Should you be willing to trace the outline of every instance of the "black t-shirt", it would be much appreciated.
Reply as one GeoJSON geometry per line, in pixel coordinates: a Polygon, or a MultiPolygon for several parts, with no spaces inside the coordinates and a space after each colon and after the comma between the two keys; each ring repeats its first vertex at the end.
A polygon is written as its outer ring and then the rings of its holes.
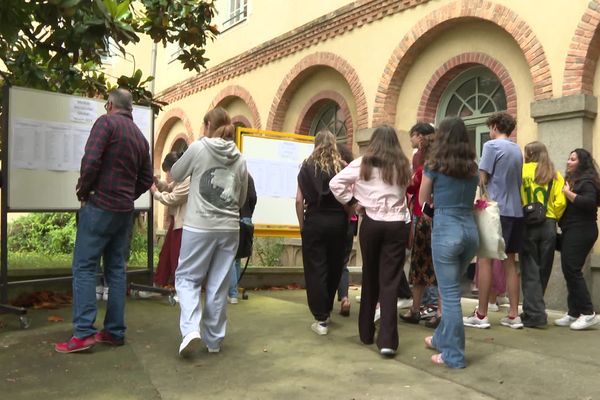
{"type": "Polygon", "coordinates": [[[577,195],[573,203],[567,200],[567,207],[559,223],[560,227],[564,230],[574,226],[583,225],[595,225],[597,218],[597,190],[592,180],[586,179],[581,179],[580,181],[575,183],[571,189],[577,195]]]}
{"type": "Polygon", "coordinates": [[[330,175],[317,168],[311,163],[304,162],[298,175],[298,183],[300,190],[303,194],[307,213],[320,212],[345,212],[341,204],[336,200],[329,187],[329,183],[333,175],[330,175]]]}

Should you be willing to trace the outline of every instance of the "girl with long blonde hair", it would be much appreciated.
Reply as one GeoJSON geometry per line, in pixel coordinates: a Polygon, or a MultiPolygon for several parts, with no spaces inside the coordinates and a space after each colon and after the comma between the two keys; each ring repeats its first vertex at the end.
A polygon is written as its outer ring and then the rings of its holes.
{"type": "Polygon", "coordinates": [[[319,335],[324,335],[328,333],[330,314],[332,310],[336,292],[344,265],[345,245],[348,217],[343,207],[335,198],[329,188],[330,179],[343,168],[344,164],[338,151],[334,135],[328,131],[323,131],[316,134],[314,152],[302,163],[298,176],[298,188],[296,198],[296,212],[301,231],[303,260],[308,306],[315,319],[310,328],[319,335]]]}
{"type": "Polygon", "coordinates": [[[544,205],[546,212],[546,217],[544,221],[537,224],[525,224],[522,249],[520,253],[522,290],[523,294],[523,311],[521,318],[523,325],[527,327],[539,327],[547,324],[547,317],[545,309],[544,295],[552,269],[554,258],[556,235],[556,225],[566,207],[566,200],[562,190],[564,180],[551,161],[545,145],[537,140],[526,145],[524,149],[524,160],[521,190],[521,198],[523,206],[535,203],[540,203],[544,205]]]}

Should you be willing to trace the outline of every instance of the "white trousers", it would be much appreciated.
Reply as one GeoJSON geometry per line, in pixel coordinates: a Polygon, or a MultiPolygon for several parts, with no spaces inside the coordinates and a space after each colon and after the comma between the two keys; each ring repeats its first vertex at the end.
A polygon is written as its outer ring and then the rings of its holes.
{"type": "Polygon", "coordinates": [[[180,330],[183,337],[194,331],[200,331],[201,336],[208,348],[214,349],[219,348],[226,332],[226,309],[230,267],[236,254],[239,240],[239,231],[192,232],[184,229],[182,235],[182,240],[178,265],[175,276],[175,286],[179,300],[181,312],[180,319],[180,330]],[[204,308],[201,303],[201,291],[203,284],[205,288],[205,295],[204,308]]]}

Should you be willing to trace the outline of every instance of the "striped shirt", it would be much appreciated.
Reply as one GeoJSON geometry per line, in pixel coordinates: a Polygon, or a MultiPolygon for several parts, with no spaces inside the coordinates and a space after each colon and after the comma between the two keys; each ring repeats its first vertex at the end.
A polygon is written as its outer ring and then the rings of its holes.
{"type": "Polygon", "coordinates": [[[91,131],[85,147],[85,152],[81,162],[80,177],[76,187],[77,196],[80,201],[90,201],[96,206],[106,211],[125,212],[133,210],[134,206],[134,200],[149,189],[153,181],[153,173],[148,142],[133,121],[131,112],[119,110],[115,113],[103,115],[97,119],[91,131]]]}

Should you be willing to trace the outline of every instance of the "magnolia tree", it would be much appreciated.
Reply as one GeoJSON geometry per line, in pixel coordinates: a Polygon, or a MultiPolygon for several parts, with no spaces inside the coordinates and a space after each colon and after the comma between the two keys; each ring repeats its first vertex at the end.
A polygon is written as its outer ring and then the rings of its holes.
{"type": "Polygon", "coordinates": [[[107,96],[108,91],[116,86],[125,86],[133,93],[135,103],[150,106],[157,112],[164,103],[155,101],[145,86],[155,78],[146,75],[140,69],[132,71],[130,76],[110,78],[102,72],[103,58],[111,53],[120,52],[125,55],[125,46],[139,42],[141,37],[146,35],[164,46],[168,43],[177,43],[182,49],[178,57],[184,68],[198,71],[206,65],[204,46],[219,33],[212,22],[215,12],[213,0],[200,1],[196,0],[0,0],[0,85],[9,84],[63,93],[84,95],[90,97],[107,96]]]}

